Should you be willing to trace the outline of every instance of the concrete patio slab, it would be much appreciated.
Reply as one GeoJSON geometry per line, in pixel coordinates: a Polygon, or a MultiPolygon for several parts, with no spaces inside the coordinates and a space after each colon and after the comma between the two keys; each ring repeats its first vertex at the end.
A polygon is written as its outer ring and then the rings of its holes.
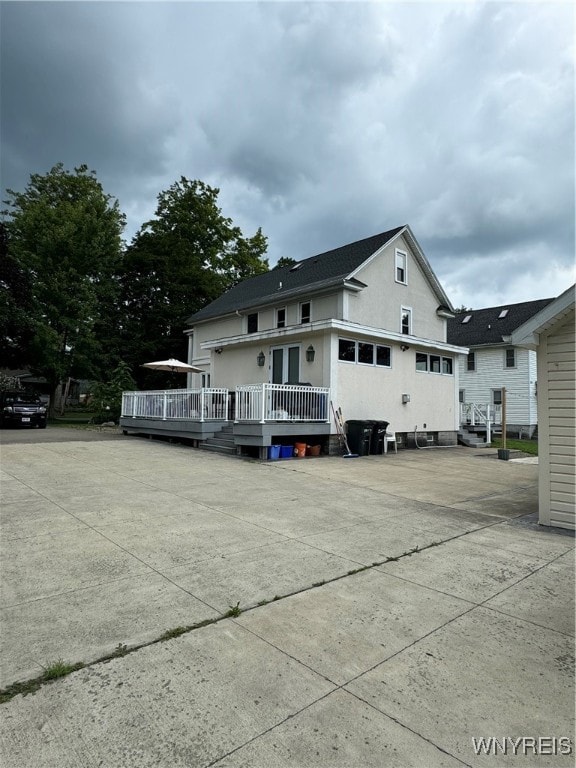
{"type": "Polygon", "coordinates": [[[574,584],[574,556],[572,552],[560,557],[484,603],[486,607],[493,608],[507,614],[568,635],[575,635],[574,584]]]}
{"type": "Polygon", "coordinates": [[[413,557],[377,566],[377,569],[409,581],[436,589],[440,592],[478,603],[486,600],[532,573],[546,564],[546,560],[533,555],[527,555],[494,548],[489,551],[481,545],[469,544],[466,537],[442,543],[442,546],[426,550],[413,557]]]}
{"type": "Polygon", "coordinates": [[[55,534],[37,536],[30,538],[2,541],[0,552],[2,579],[0,594],[0,606],[6,606],[49,597],[84,586],[104,583],[141,572],[150,572],[150,568],[135,556],[110,541],[97,532],[86,527],[65,530],[55,534]]]}
{"type": "Polygon", "coordinates": [[[463,768],[460,761],[448,755],[432,744],[372,707],[358,700],[346,691],[339,690],[322,699],[249,744],[214,764],[214,768],[253,768],[257,766],[273,766],[277,768],[301,768],[305,766],[329,766],[333,768],[381,768],[385,766],[408,768],[463,768]]]}
{"type": "Polygon", "coordinates": [[[573,639],[562,634],[479,607],[447,624],[406,650],[347,685],[346,689],[394,719],[398,719],[407,727],[470,766],[573,766],[574,755],[558,755],[510,754],[504,756],[491,754],[475,755],[472,739],[484,737],[574,737],[573,669],[569,663],[573,653],[573,639]]]}
{"type": "Polygon", "coordinates": [[[270,544],[212,558],[202,562],[164,571],[165,576],[175,584],[223,613],[239,603],[241,608],[253,607],[264,601],[270,601],[279,596],[289,595],[324,581],[336,578],[356,567],[356,563],[293,540],[270,544]]]}
{"type": "Polygon", "coordinates": [[[149,571],[139,575],[75,590],[54,596],[47,600],[35,600],[28,603],[0,609],[0,625],[2,629],[0,644],[0,687],[17,680],[35,678],[54,661],[69,659],[88,663],[112,653],[120,646],[125,646],[136,637],[142,643],[154,641],[164,632],[179,626],[187,626],[219,616],[219,612],[159,574],[149,571]]]}
{"type": "Polygon", "coordinates": [[[4,709],[0,729],[3,757],[9,756],[11,768],[37,765],[56,766],[121,766],[125,768],[184,768],[210,764],[284,721],[334,690],[332,684],[231,621],[227,621],[191,634],[145,648],[135,654],[74,673],[70,677],[27,697],[19,697],[4,709]],[[18,723],[27,722],[27,738],[18,733],[18,723]]]}
{"type": "MultiPolygon", "coordinates": [[[[118,768],[229,765],[306,767],[496,765],[498,757],[473,754],[471,736],[560,737],[573,719],[573,660],[574,537],[540,528],[524,513],[535,506],[537,466],[499,461],[469,449],[408,451],[351,461],[335,457],[269,463],[218,456],[161,441],[99,436],[97,440],[66,440],[6,443],[2,432],[3,509],[2,576],[2,685],[24,680],[55,659],[90,664],[85,669],[1,704],[0,764],[14,768],[118,768]],[[171,640],[156,642],[169,629],[216,621],[171,640]],[[129,653],[106,663],[93,661],[120,645],[129,653]],[[221,616],[237,603],[241,614],[234,619],[221,616]],[[371,566],[388,555],[400,558],[378,567],[371,566]]],[[[506,765],[564,766],[565,756],[506,756],[506,765]]]]}
{"type": "Polygon", "coordinates": [[[254,611],[243,615],[237,621],[252,632],[340,686],[401,650],[445,623],[473,607],[468,603],[375,571],[366,571],[267,606],[265,611],[254,611]]]}

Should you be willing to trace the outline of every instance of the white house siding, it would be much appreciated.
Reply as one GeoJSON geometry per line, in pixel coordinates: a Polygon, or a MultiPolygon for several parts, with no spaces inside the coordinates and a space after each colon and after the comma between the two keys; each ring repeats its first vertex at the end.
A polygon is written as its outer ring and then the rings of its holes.
{"type": "Polygon", "coordinates": [[[540,412],[540,445],[539,449],[540,473],[539,502],[541,524],[571,529],[575,529],[575,386],[575,349],[574,310],[570,317],[541,335],[538,353],[538,397],[540,412]]]}
{"type": "Polygon", "coordinates": [[[492,390],[506,388],[507,400],[507,426],[512,431],[522,428],[531,434],[537,422],[536,381],[535,361],[537,355],[534,351],[515,347],[516,368],[505,368],[506,345],[501,347],[471,348],[475,353],[476,371],[467,371],[467,357],[459,356],[459,388],[464,391],[465,403],[492,404],[492,390]]]}
{"type": "Polygon", "coordinates": [[[380,327],[396,332],[401,332],[401,308],[406,307],[412,309],[412,335],[443,342],[446,342],[446,320],[436,314],[439,303],[422,271],[404,239],[398,237],[392,244],[386,247],[380,256],[374,259],[356,274],[356,278],[368,285],[362,291],[349,299],[349,317],[350,321],[369,326],[380,327]],[[407,253],[407,285],[395,282],[395,256],[396,248],[407,253]]]}

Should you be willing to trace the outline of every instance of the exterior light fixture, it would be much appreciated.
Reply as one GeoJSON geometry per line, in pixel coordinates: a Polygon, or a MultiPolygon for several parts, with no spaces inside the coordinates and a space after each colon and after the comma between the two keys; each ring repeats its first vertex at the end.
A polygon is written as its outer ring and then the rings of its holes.
{"type": "Polygon", "coordinates": [[[405,404],[409,403],[410,401],[410,394],[402,394],[402,403],[405,404]]]}
{"type": "Polygon", "coordinates": [[[259,351],[261,352],[257,355],[257,363],[259,367],[263,367],[265,363],[265,355],[263,351],[259,351]]]}
{"type": "Polygon", "coordinates": [[[310,363],[314,361],[315,357],[315,350],[313,346],[311,345],[310,344],[306,350],[306,361],[310,363]]]}
{"type": "Polygon", "coordinates": [[[400,347],[402,352],[404,352],[408,350],[410,348],[409,345],[405,344],[401,344],[400,347]]]}
{"type": "Polygon", "coordinates": [[[218,347],[214,349],[215,353],[219,355],[222,354],[223,350],[223,348],[222,347],[218,347]]]}

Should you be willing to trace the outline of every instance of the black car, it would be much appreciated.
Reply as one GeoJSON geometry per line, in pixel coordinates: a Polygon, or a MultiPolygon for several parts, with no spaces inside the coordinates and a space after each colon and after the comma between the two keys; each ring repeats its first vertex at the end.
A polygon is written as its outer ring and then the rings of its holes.
{"type": "Polygon", "coordinates": [[[2,391],[0,394],[0,427],[10,426],[23,427],[38,427],[42,429],[46,428],[47,424],[47,410],[39,396],[22,391],[2,391]]]}

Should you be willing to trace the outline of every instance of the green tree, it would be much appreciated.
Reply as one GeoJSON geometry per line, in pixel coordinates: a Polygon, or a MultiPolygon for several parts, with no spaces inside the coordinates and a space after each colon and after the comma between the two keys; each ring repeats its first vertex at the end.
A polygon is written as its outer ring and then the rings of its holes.
{"type": "Polygon", "coordinates": [[[170,357],[186,358],[186,339],[184,333],[186,318],[241,280],[267,270],[268,264],[264,256],[268,243],[260,229],[251,238],[244,237],[240,229],[224,216],[218,204],[219,190],[197,180],[191,181],[182,176],[180,180],[159,194],[155,218],[143,225],[127,250],[123,278],[122,308],[125,314],[122,328],[124,357],[131,365],[142,385],[147,381],[148,372],[139,368],[142,362],[170,357]]]}
{"type": "Polygon", "coordinates": [[[121,414],[122,395],[123,391],[133,391],[136,387],[134,380],[132,377],[129,365],[122,360],[112,372],[111,377],[107,382],[97,382],[92,385],[92,403],[94,410],[94,415],[93,419],[95,423],[102,423],[108,421],[118,422],[121,414]]]}
{"type": "Polygon", "coordinates": [[[79,378],[101,378],[108,340],[98,333],[98,325],[114,314],[119,294],[118,274],[122,257],[122,233],[124,218],[117,201],[105,194],[93,171],[89,171],[86,165],[75,168],[73,173],[65,170],[62,164],[57,164],[45,175],[33,174],[24,192],[8,191],[7,207],[5,211],[9,253],[13,266],[29,293],[29,305],[19,307],[24,310],[31,333],[28,347],[23,354],[35,373],[45,376],[50,385],[52,405],[57,385],[68,376],[79,378]]]}
{"type": "Polygon", "coordinates": [[[3,366],[13,369],[26,368],[31,364],[30,356],[31,344],[33,338],[32,307],[31,274],[20,266],[10,252],[8,230],[3,221],[0,225],[0,356],[3,366]]]}
{"type": "Polygon", "coordinates": [[[273,269],[279,269],[287,266],[291,266],[297,264],[296,260],[290,257],[282,256],[278,260],[273,269]]]}

